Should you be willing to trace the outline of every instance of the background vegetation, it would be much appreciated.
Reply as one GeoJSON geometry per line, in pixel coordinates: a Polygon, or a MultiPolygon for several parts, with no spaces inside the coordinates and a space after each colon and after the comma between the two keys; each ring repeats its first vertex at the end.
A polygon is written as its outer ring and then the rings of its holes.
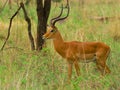
{"type": "MultiPolygon", "coordinates": [[[[51,40],[48,40],[46,46],[43,50],[39,52],[35,51],[30,51],[30,45],[27,32],[27,24],[24,19],[22,11],[17,16],[13,21],[13,23],[11,31],[11,35],[6,45],[4,50],[0,52],[0,90],[120,90],[120,56],[120,26],[120,22],[119,18],[120,14],[120,0],[85,0],[83,8],[78,0],[71,0],[70,5],[71,9],[69,18],[65,21],[60,21],[62,22],[57,23],[57,28],[58,27],[62,35],[65,40],[92,41],[99,41],[103,42],[107,44],[111,47],[111,53],[110,58],[107,63],[111,70],[111,74],[104,77],[101,76],[99,71],[97,71],[94,63],[85,64],[80,62],[81,70],[81,77],[76,78],[75,70],[73,70],[73,75],[72,79],[71,84],[67,84],[67,65],[66,61],[57,54],[54,50],[53,45],[51,40]],[[92,18],[101,16],[109,16],[114,18],[108,21],[102,22],[92,18]]],[[[8,4],[1,13],[0,11],[0,47],[1,47],[6,37],[9,24],[9,19],[17,9],[18,5],[14,2],[10,10],[8,4]]],[[[35,1],[32,1],[29,6],[26,6],[29,15],[32,21],[32,32],[35,38],[36,34],[37,17],[36,14],[36,6],[35,1]]],[[[52,3],[52,7],[51,11],[50,18],[59,14],[60,8],[61,3],[52,3]]],[[[0,9],[4,2],[0,0],[0,9]]]]}

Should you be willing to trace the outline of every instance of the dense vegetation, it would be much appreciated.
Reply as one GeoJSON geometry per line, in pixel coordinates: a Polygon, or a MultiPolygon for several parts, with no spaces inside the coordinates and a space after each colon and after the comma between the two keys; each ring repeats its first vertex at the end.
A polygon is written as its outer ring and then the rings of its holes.
{"type": "MultiPolygon", "coordinates": [[[[80,3],[76,0],[71,0],[70,4],[71,8],[70,15],[68,19],[64,21],[57,23],[57,27],[58,27],[64,39],[70,41],[70,40],[85,41],[100,41],[105,43],[111,47],[111,53],[110,57],[107,62],[107,63],[111,70],[112,71],[110,75],[107,75],[103,77],[101,76],[94,63],[84,64],[85,63],[80,63],[81,71],[81,76],[77,78],[76,77],[75,70],[73,70],[73,75],[72,79],[71,84],[67,84],[67,64],[65,60],[54,51],[53,45],[51,40],[46,41],[46,47],[41,51],[40,52],[36,51],[30,51],[30,45],[27,32],[27,24],[24,19],[23,14],[21,11],[13,21],[13,24],[11,30],[11,35],[6,45],[4,50],[0,52],[0,90],[120,90],[120,82],[119,84],[120,78],[120,56],[120,30],[119,32],[120,26],[120,22],[118,18],[120,15],[120,4],[118,0],[108,0],[110,1],[106,2],[103,0],[98,1],[92,0],[92,2],[85,2],[84,7],[81,7],[80,3]],[[92,18],[97,16],[104,16],[115,17],[109,21],[101,22],[92,18]]],[[[18,7],[14,2],[11,10],[8,5],[7,5],[1,13],[0,11],[0,46],[1,48],[6,37],[9,24],[9,18],[11,17],[18,7]]],[[[35,39],[36,35],[36,27],[37,23],[36,8],[35,2],[31,2],[33,3],[27,6],[26,7],[26,8],[32,21],[32,32],[34,36],[35,39]]],[[[60,9],[60,7],[59,9],[61,3],[58,4],[52,3],[52,7],[51,11],[50,18],[55,16],[59,13],[60,9]]],[[[0,0],[0,7],[2,7],[2,4],[0,0]]]]}

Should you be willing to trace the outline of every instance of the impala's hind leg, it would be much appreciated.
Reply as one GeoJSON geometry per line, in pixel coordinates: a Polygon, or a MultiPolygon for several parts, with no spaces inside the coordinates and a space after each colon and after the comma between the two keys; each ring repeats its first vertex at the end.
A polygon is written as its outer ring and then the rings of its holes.
{"type": "Polygon", "coordinates": [[[101,71],[102,75],[107,74],[105,73],[110,73],[111,72],[107,65],[106,66],[106,61],[108,57],[110,52],[109,48],[106,48],[108,49],[103,51],[102,49],[102,51],[98,51],[98,53],[96,53],[97,58],[96,59],[96,64],[99,70],[101,71]]]}
{"type": "Polygon", "coordinates": [[[110,70],[106,64],[106,59],[101,59],[103,58],[96,60],[96,64],[99,70],[101,71],[102,75],[105,75],[106,73],[110,73],[110,70]]]}

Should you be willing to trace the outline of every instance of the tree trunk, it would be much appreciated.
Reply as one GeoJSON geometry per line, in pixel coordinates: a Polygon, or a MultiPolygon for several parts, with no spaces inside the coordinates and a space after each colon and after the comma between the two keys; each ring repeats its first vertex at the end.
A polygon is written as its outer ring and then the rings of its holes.
{"type": "Polygon", "coordinates": [[[47,21],[49,16],[51,5],[51,0],[36,0],[37,6],[37,15],[38,19],[37,32],[36,46],[36,50],[41,50],[44,43],[44,40],[42,38],[43,35],[46,31],[47,21]]]}

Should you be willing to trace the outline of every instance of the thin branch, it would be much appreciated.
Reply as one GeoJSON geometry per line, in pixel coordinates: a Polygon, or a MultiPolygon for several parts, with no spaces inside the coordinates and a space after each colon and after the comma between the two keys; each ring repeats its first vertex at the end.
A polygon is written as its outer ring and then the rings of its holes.
{"type": "Polygon", "coordinates": [[[20,5],[22,8],[24,13],[24,17],[26,21],[28,24],[28,34],[31,45],[31,49],[34,50],[35,50],[34,39],[31,33],[31,21],[27,14],[26,10],[23,3],[21,1],[20,5]]]}
{"type": "Polygon", "coordinates": [[[3,50],[5,46],[8,39],[9,39],[11,27],[12,25],[12,21],[13,19],[18,13],[21,8],[21,5],[18,9],[10,19],[9,27],[8,30],[8,34],[6,39],[1,49],[1,52],[3,50]]]}
{"type": "Polygon", "coordinates": [[[12,25],[12,21],[13,19],[18,13],[21,8],[23,9],[25,20],[27,21],[28,25],[28,33],[31,44],[31,49],[34,50],[35,50],[34,40],[32,35],[31,32],[31,21],[27,14],[26,10],[23,3],[21,1],[20,6],[13,16],[10,18],[10,24],[9,25],[7,38],[6,38],[4,43],[1,49],[1,52],[3,50],[9,38],[10,34],[10,30],[12,25]]]}

